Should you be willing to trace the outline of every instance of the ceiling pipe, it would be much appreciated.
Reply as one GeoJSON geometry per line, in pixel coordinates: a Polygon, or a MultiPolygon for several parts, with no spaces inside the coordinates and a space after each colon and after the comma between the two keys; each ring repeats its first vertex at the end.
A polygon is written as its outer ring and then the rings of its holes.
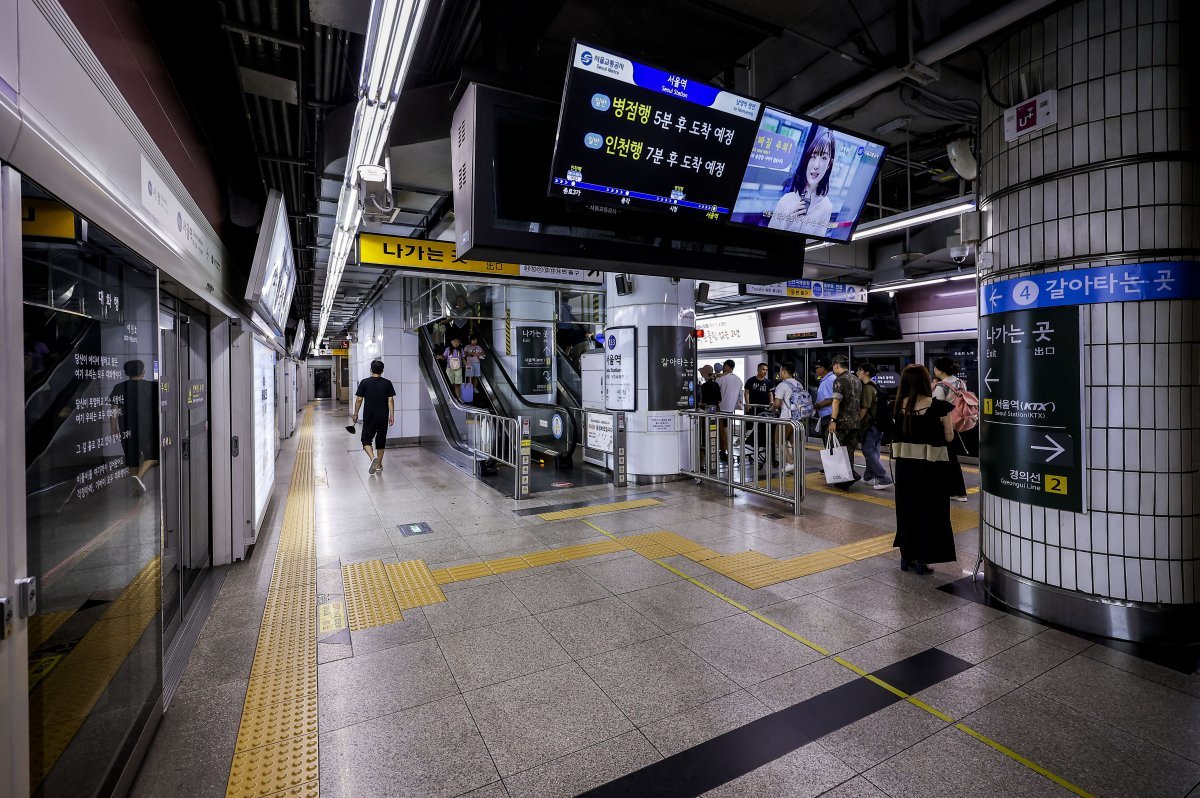
{"type": "Polygon", "coordinates": [[[807,110],[806,114],[819,120],[828,118],[889,88],[912,74],[914,67],[919,71],[924,67],[930,67],[958,52],[979,42],[1028,16],[1053,4],[1056,0],[1016,0],[970,23],[915,53],[912,64],[905,68],[893,67],[883,71],[807,110]]]}

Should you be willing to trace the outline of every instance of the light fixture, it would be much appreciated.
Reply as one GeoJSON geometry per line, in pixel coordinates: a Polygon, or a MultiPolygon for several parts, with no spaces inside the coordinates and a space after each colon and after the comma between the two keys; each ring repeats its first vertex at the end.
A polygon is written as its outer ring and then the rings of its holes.
{"type": "Polygon", "coordinates": [[[326,273],[317,336],[318,341],[324,334],[347,260],[364,214],[359,205],[359,167],[378,165],[386,147],[397,100],[405,79],[429,0],[373,0],[358,87],[358,101],[353,122],[326,273]]]}
{"type": "Polygon", "coordinates": [[[962,196],[938,203],[918,208],[861,225],[852,236],[851,241],[857,241],[879,235],[954,216],[966,211],[974,210],[976,206],[975,196],[962,196]]]}
{"type": "Polygon", "coordinates": [[[964,280],[977,278],[975,273],[968,273],[966,274],[957,274],[953,276],[939,277],[929,279],[885,285],[868,289],[868,293],[875,293],[883,291],[893,292],[918,287],[937,284],[947,282],[964,280]]]}
{"type": "Polygon", "coordinates": [[[978,175],[978,163],[972,151],[970,138],[962,137],[948,143],[946,148],[948,157],[951,165],[958,176],[967,181],[974,181],[978,175]]]}
{"type": "Polygon", "coordinates": [[[806,246],[804,251],[809,252],[833,246],[835,242],[826,241],[806,246]]]}

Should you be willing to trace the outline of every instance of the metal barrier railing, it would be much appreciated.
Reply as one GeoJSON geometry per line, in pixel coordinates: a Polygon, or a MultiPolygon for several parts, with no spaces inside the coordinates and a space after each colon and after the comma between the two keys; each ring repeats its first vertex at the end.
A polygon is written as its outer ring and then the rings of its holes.
{"type": "Polygon", "coordinates": [[[510,467],[514,473],[514,499],[528,499],[530,492],[530,451],[529,418],[520,416],[513,418],[502,416],[479,409],[467,409],[467,444],[473,456],[475,477],[479,477],[483,464],[493,463],[510,467]]]}
{"type": "Polygon", "coordinates": [[[689,451],[693,460],[691,470],[681,469],[682,475],[724,486],[731,497],[739,490],[782,500],[791,504],[796,515],[805,496],[804,473],[806,435],[802,422],[774,417],[699,411],[679,413],[688,423],[689,451]]]}

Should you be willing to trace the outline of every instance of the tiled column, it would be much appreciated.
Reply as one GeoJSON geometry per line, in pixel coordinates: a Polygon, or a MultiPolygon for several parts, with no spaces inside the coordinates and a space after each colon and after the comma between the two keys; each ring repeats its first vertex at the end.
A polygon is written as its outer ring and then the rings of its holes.
{"type": "Polygon", "coordinates": [[[616,275],[611,273],[606,276],[608,319],[608,327],[632,326],[637,328],[637,377],[638,389],[637,410],[628,414],[627,450],[629,479],[642,483],[666,481],[678,478],[687,442],[687,432],[681,424],[673,431],[649,430],[649,364],[648,327],[652,325],[695,327],[694,296],[694,280],[672,282],[669,278],[634,275],[632,292],[621,296],[616,290],[616,275]]]}
{"type": "MultiPolygon", "coordinates": [[[[1041,272],[1159,261],[1195,261],[1200,250],[1200,170],[1197,166],[1196,76],[1185,53],[1196,46],[1195,26],[1187,23],[1183,0],[1120,2],[1085,0],[1062,9],[1017,32],[988,59],[993,94],[1006,101],[1057,88],[1058,124],[1005,143],[1002,110],[983,93],[980,195],[985,227],[980,260],[981,284],[1041,272]]],[[[1200,603],[1200,342],[1199,301],[1182,300],[1084,305],[1084,432],[1087,450],[1087,512],[1081,514],[1047,509],[983,494],[981,531],[989,588],[1005,602],[1073,628],[1130,639],[1198,639],[1200,603]]]]}

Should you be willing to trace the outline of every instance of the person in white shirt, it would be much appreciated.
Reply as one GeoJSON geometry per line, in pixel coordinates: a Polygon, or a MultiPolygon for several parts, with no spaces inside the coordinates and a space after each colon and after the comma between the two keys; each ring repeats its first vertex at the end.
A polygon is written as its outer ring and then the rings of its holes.
{"type": "MultiPolygon", "coordinates": [[[[736,362],[730,359],[724,361],[722,374],[716,379],[721,391],[720,412],[725,413],[734,413],[738,410],[743,408],[743,388],[741,379],[734,372],[736,362]]],[[[724,457],[729,447],[729,430],[727,421],[721,424],[721,443],[722,449],[721,456],[724,457]]]]}

